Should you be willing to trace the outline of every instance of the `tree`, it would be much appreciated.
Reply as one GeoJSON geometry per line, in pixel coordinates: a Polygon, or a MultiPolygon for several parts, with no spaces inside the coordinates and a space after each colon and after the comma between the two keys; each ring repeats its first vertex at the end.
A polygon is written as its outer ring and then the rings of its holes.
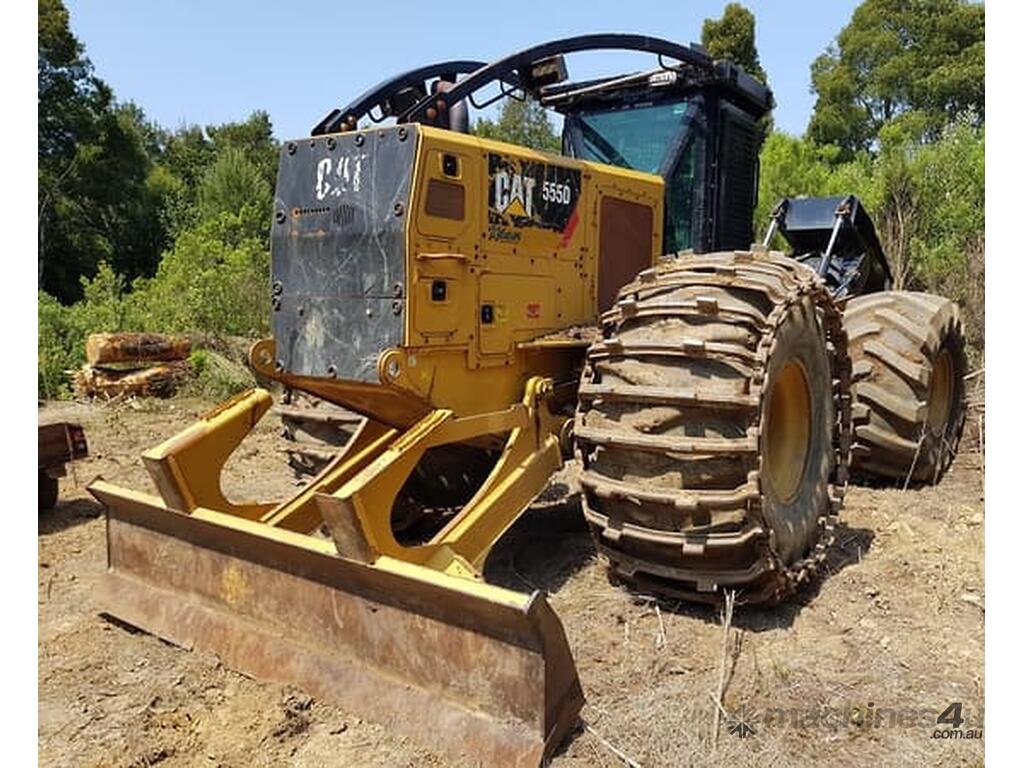
{"type": "Polygon", "coordinates": [[[207,171],[198,190],[198,211],[202,219],[212,218],[224,212],[236,214],[246,205],[252,205],[259,211],[264,224],[268,227],[272,204],[272,188],[262,176],[258,167],[248,159],[247,154],[235,147],[229,147],[220,154],[217,160],[207,171]]]}
{"type": "Polygon", "coordinates": [[[92,65],[84,55],[83,47],[70,31],[68,12],[60,0],[38,0],[38,280],[41,287],[46,280],[53,289],[63,276],[48,274],[48,231],[62,204],[66,190],[74,178],[78,161],[77,147],[80,142],[94,140],[97,115],[109,106],[111,95],[109,89],[93,75],[92,65]]]}
{"type": "Polygon", "coordinates": [[[251,113],[249,117],[243,122],[226,123],[219,126],[207,126],[207,132],[210,137],[213,149],[218,156],[228,149],[233,149],[242,153],[248,161],[252,163],[271,189],[275,187],[280,149],[280,145],[273,136],[272,124],[268,113],[262,110],[258,110],[251,113]]]}
{"type": "Polygon", "coordinates": [[[750,11],[738,3],[728,3],[720,20],[706,19],[703,24],[701,36],[702,45],[714,59],[730,60],[739,65],[748,73],[763,83],[767,84],[767,76],[760,64],[755,41],[755,18],[750,11]]]}
{"type": "Polygon", "coordinates": [[[82,46],[70,31],[68,13],[61,0],[38,0],[38,149],[40,158],[57,166],[73,157],[75,143],[83,137],[91,134],[96,115],[109,105],[111,95],[109,89],[98,79],[94,77],[91,62],[85,57],[82,46]]]}
{"type": "Polygon", "coordinates": [[[174,184],[176,192],[164,211],[169,229],[176,234],[196,224],[201,216],[199,192],[211,168],[228,152],[237,153],[256,170],[260,183],[252,188],[261,205],[265,187],[272,191],[275,185],[280,146],[273,136],[269,115],[264,111],[254,111],[244,122],[234,122],[208,126],[204,129],[196,125],[183,126],[167,136],[160,162],[166,173],[169,182],[174,184]]]}
{"type": "Polygon", "coordinates": [[[484,118],[478,119],[473,130],[476,136],[494,139],[543,151],[556,153],[560,151],[561,143],[543,107],[532,99],[518,99],[509,97],[504,100],[497,122],[484,118]]]}
{"type": "Polygon", "coordinates": [[[157,211],[162,204],[159,187],[148,183],[154,165],[149,151],[158,144],[159,134],[136,105],[116,105],[111,90],[96,77],[80,43],[70,31],[68,12],[60,0],[40,0],[38,75],[39,99],[38,171],[38,285],[62,301],[72,301],[82,296],[81,276],[92,276],[104,260],[127,278],[154,272],[161,252],[168,242],[157,211]]]}
{"type": "Polygon", "coordinates": [[[39,276],[42,287],[65,302],[81,296],[79,276],[94,274],[99,263],[106,260],[129,278],[154,271],[161,251],[167,242],[158,212],[163,201],[158,188],[148,186],[153,167],[132,112],[109,107],[96,116],[88,137],[83,136],[77,143],[70,158],[61,158],[61,165],[40,157],[39,224],[39,276]]]}
{"type": "Polygon", "coordinates": [[[812,90],[818,97],[808,128],[808,136],[820,143],[833,143],[842,148],[845,159],[858,150],[877,150],[880,130],[887,123],[895,124],[909,141],[936,141],[946,125],[962,117],[979,127],[984,121],[984,6],[960,0],[865,0],[857,9],[832,46],[811,65],[812,90]]]}
{"type": "Polygon", "coordinates": [[[244,204],[236,211],[221,211],[203,219],[195,226],[179,233],[173,248],[165,253],[155,277],[136,281],[130,297],[136,308],[132,314],[154,330],[202,333],[209,336],[228,335],[254,336],[266,333],[270,315],[268,281],[270,262],[265,232],[268,225],[266,212],[255,205],[244,204]]]}
{"type": "Polygon", "coordinates": [[[168,136],[162,156],[162,163],[169,171],[182,181],[187,188],[194,191],[211,163],[215,160],[216,152],[211,142],[202,128],[197,125],[189,125],[180,127],[168,136]]]}

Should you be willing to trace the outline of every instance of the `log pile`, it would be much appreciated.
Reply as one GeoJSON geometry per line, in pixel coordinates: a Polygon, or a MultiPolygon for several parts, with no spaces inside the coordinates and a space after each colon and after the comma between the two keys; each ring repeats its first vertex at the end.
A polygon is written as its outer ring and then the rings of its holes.
{"type": "Polygon", "coordinates": [[[90,335],[86,341],[86,354],[88,365],[99,366],[114,364],[141,364],[147,362],[161,362],[186,360],[190,353],[190,342],[186,336],[172,336],[155,333],[101,333],[90,335]]]}
{"type": "Polygon", "coordinates": [[[86,342],[87,363],[75,373],[73,381],[76,394],[85,397],[101,396],[109,398],[125,396],[171,397],[187,378],[191,369],[187,359],[190,352],[190,343],[187,337],[150,333],[106,333],[89,335],[86,342]]]}

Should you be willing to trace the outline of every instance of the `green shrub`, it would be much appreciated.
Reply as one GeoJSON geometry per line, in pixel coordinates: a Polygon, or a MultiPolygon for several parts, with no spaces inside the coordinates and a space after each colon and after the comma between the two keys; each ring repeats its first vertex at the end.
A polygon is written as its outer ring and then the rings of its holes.
{"type": "MultiPolygon", "coordinates": [[[[85,339],[89,333],[121,331],[146,331],[191,334],[210,344],[227,337],[257,338],[269,333],[269,252],[266,245],[263,216],[258,205],[243,205],[237,213],[223,211],[179,233],[175,246],[164,254],[155,277],[136,280],[129,291],[123,279],[104,261],[93,279],[83,279],[83,300],[65,307],[50,295],[39,292],[39,397],[68,397],[70,390],[67,371],[83,364],[85,339]]],[[[244,389],[245,376],[227,373],[221,366],[207,383],[211,392],[244,389]]]]}
{"type": "Polygon", "coordinates": [[[38,294],[38,340],[39,346],[38,395],[47,398],[63,398],[70,395],[70,379],[68,372],[81,366],[85,359],[85,340],[89,333],[110,332],[132,329],[136,324],[136,306],[125,298],[123,278],[115,273],[108,263],[102,262],[94,279],[82,278],[83,299],[70,306],[63,306],[52,296],[42,291],[38,294]]]}
{"type": "Polygon", "coordinates": [[[43,291],[38,291],[38,397],[52,399],[69,397],[71,391],[67,371],[80,365],[80,359],[75,350],[81,346],[76,332],[72,325],[70,308],[62,306],[58,300],[43,291]]]}
{"type": "Polygon", "coordinates": [[[254,386],[256,381],[245,366],[231,361],[227,358],[211,350],[199,348],[193,351],[189,359],[193,374],[193,378],[183,391],[188,394],[215,400],[222,400],[254,386]]]}
{"type": "Polygon", "coordinates": [[[132,296],[140,322],[147,330],[220,335],[254,336],[266,333],[269,326],[269,253],[259,231],[263,224],[258,207],[245,205],[237,214],[223,212],[180,234],[173,249],[165,253],[157,273],[152,279],[135,281],[132,296]]]}
{"type": "MultiPolygon", "coordinates": [[[[860,198],[873,219],[894,276],[895,289],[920,290],[944,295],[959,303],[965,319],[968,341],[975,355],[984,349],[984,131],[963,120],[948,127],[936,141],[927,145],[911,139],[901,125],[893,124],[882,130],[877,154],[862,152],[840,163],[836,146],[821,147],[808,140],[777,133],[769,136],[762,148],[758,205],[755,220],[755,232],[765,231],[771,209],[782,197],[854,194],[860,198]]],[[[784,241],[779,237],[773,245],[785,249],[784,241]]]]}

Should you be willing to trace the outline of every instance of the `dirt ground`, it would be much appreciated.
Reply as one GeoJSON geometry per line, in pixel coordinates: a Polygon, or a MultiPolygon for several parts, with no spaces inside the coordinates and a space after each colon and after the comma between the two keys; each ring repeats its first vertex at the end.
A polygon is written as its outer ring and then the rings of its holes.
{"type": "MultiPolygon", "coordinates": [[[[554,767],[638,765],[982,765],[984,740],[934,738],[939,715],[951,704],[961,702],[964,734],[982,730],[984,687],[983,474],[975,436],[966,436],[954,466],[938,486],[914,490],[851,488],[827,574],[784,606],[768,609],[737,608],[727,637],[718,611],[654,599],[611,585],[595,555],[575,502],[531,510],[510,532],[491,558],[513,587],[546,589],[568,635],[587,701],[580,726],[551,762],[554,767]],[[725,684],[716,737],[714,697],[722,678],[725,684]]],[[[102,510],[83,489],[96,474],[134,488],[151,488],[138,454],[192,421],[208,404],[182,400],[98,405],[51,403],[39,408],[39,421],[77,419],[87,431],[91,454],[63,480],[57,509],[40,515],[38,544],[39,688],[39,758],[45,766],[444,766],[446,760],[325,701],[313,700],[297,689],[254,681],[224,668],[215,657],[188,652],[100,617],[92,601],[93,585],[105,566],[102,510]]],[[[230,462],[227,494],[272,497],[296,486],[282,456],[274,417],[268,416],[230,462]]]]}

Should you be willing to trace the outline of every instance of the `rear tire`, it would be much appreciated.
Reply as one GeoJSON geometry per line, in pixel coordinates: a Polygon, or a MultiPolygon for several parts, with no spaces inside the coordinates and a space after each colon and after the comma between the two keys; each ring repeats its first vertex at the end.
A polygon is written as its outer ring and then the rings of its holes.
{"type": "Polygon", "coordinates": [[[843,318],[850,338],[850,353],[853,364],[853,420],[855,433],[852,456],[852,470],[858,476],[936,484],[953,460],[964,425],[966,360],[963,335],[956,304],[942,297],[924,293],[884,292],[850,299],[843,318]]]}
{"type": "Polygon", "coordinates": [[[278,410],[282,426],[281,435],[284,441],[289,464],[298,480],[313,478],[328,464],[332,457],[342,450],[360,425],[361,417],[341,407],[311,395],[294,390],[287,392],[278,410]]]}
{"type": "Polygon", "coordinates": [[[841,317],[830,296],[811,271],[781,254],[756,251],[679,257],[647,271],[621,290],[617,305],[603,318],[605,339],[589,348],[575,424],[577,452],[582,464],[583,508],[598,550],[609,560],[613,576],[643,589],[691,599],[717,602],[725,589],[736,589],[744,602],[772,601],[783,597],[817,570],[831,541],[846,478],[846,449],[849,444],[849,368],[841,317]]]}
{"type": "MultiPolygon", "coordinates": [[[[428,449],[398,494],[392,513],[392,528],[399,540],[408,545],[422,543],[449,518],[437,512],[449,512],[466,504],[488,477],[498,458],[501,450],[488,450],[456,444],[428,449]],[[420,526],[424,518],[432,518],[432,525],[420,526]]],[[[320,473],[335,456],[343,450],[361,424],[362,418],[344,408],[303,392],[292,391],[284,404],[278,408],[282,424],[282,437],[285,442],[289,463],[297,479],[308,481],[320,473]]]]}

